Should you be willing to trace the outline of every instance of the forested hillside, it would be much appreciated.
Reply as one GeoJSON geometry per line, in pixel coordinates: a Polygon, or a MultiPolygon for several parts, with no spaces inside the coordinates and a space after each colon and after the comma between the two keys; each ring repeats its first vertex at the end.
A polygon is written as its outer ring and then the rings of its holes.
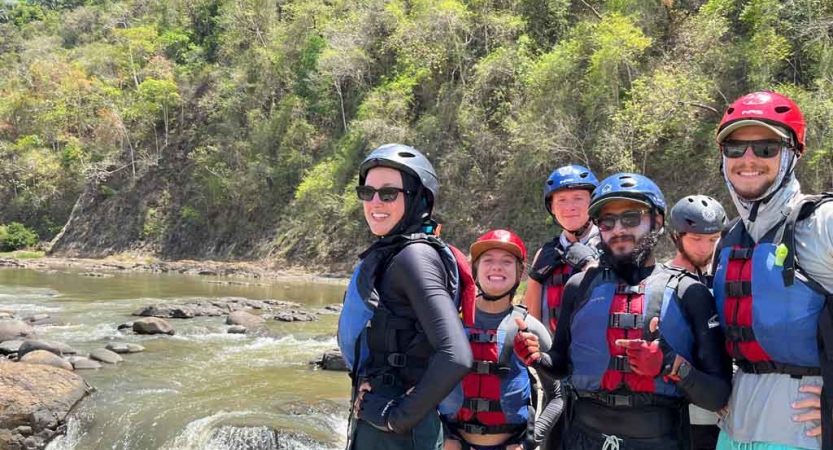
{"type": "Polygon", "coordinates": [[[405,142],[429,154],[443,181],[439,204],[445,238],[464,247],[488,227],[511,227],[536,246],[555,232],[540,198],[543,181],[554,167],[571,162],[587,164],[600,175],[622,170],[640,171],[656,179],[671,202],[688,193],[707,193],[728,202],[713,134],[725,106],[736,97],[751,90],[771,89],[791,95],[803,109],[809,123],[807,152],[798,173],[806,191],[833,188],[833,0],[311,0],[7,0],[0,12],[0,223],[23,222],[48,240],[66,227],[53,246],[55,253],[93,256],[128,251],[145,252],[168,258],[278,259],[294,265],[347,266],[369,241],[354,192],[358,162],[377,144],[405,142]]]}

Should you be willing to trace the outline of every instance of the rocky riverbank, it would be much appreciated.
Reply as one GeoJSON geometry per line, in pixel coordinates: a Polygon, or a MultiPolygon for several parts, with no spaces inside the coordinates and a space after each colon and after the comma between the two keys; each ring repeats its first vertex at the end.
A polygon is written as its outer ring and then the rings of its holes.
{"type": "Polygon", "coordinates": [[[349,273],[312,273],[299,270],[289,270],[277,266],[271,261],[234,262],[181,260],[175,261],[156,260],[151,258],[136,260],[125,258],[115,258],[95,259],[48,257],[29,259],[20,259],[12,257],[0,258],[0,267],[22,268],[47,271],[54,270],[71,270],[81,272],[84,276],[103,277],[122,272],[166,273],[231,278],[227,280],[210,280],[216,284],[248,285],[273,281],[304,281],[318,283],[326,283],[347,284],[349,273]]]}
{"type": "MultiPolygon", "coordinates": [[[[21,316],[17,310],[0,310],[0,449],[7,450],[42,449],[55,437],[64,433],[68,414],[92,389],[80,375],[91,370],[118,370],[117,365],[132,354],[145,351],[144,347],[135,343],[121,342],[118,338],[83,355],[66,343],[40,339],[36,331],[39,326],[67,326],[66,320],[46,314],[21,316]]],[[[316,309],[291,301],[269,299],[257,300],[240,297],[219,297],[215,298],[194,298],[184,301],[148,304],[134,311],[135,320],[125,323],[109,323],[125,341],[133,334],[153,334],[164,338],[177,334],[175,327],[194,318],[212,318],[229,333],[241,333],[276,338],[266,325],[266,321],[297,322],[317,321],[321,315],[334,315],[339,313],[342,305],[334,304],[316,309]]],[[[323,356],[325,370],[344,370],[336,355],[323,356]]]]}

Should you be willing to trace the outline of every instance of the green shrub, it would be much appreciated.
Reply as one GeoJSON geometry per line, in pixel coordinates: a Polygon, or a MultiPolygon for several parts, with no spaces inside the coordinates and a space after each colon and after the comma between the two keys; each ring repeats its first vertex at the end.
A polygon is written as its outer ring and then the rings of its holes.
{"type": "Polygon", "coordinates": [[[38,243],[38,235],[33,231],[27,228],[21,223],[13,222],[8,225],[0,225],[0,251],[12,251],[28,247],[32,247],[38,243]]]}

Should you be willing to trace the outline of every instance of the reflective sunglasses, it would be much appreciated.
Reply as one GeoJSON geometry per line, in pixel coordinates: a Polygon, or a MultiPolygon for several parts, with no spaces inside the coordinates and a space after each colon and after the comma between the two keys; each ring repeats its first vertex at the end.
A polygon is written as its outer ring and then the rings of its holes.
{"type": "Polygon", "coordinates": [[[400,192],[405,193],[407,196],[413,192],[395,187],[384,187],[377,189],[371,186],[365,185],[355,187],[358,198],[362,201],[371,201],[378,191],[380,201],[388,203],[396,201],[400,192]]]}
{"type": "Polygon", "coordinates": [[[729,140],[723,141],[720,145],[723,155],[732,159],[742,157],[750,146],[755,156],[761,158],[772,158],[778,155],[783,148],[792,148],[789,144],[780,140],[772,139],[766,140],[729,140]]]}
{"type": "Polygon", "coordinates": [[[610,231],[614,229],[617,221],[621,223],[624,228],[632,228],[636,227],[641,223],[642,217],[647,211],[641,210],[639,211],[630,211],[617,215],[606,215],[596,219],[596,223],[601,231],[610,231]]]}

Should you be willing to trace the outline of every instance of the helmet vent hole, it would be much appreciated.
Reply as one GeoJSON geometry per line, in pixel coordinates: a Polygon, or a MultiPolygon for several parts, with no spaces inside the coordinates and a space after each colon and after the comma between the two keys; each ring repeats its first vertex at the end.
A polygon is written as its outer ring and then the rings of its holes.
{"type": "Polygon", "coordinates": [[[622,180],[631,178],[630,175],[623,175],[619,176],[619,179],[622,180]]]}
{"type": "Polygon", "coordinates": [[[704,200],[702,200],[701,203],[702,203],[704,207],[709,207],[708,203],[704,200]]]}
{"type": "Polygon", "coordinates": [[[554,180],[547,180],[547,185],[551,185],[550,186],[554,184],[554,180]]]}
{"type": "Polygon", "coordinates": [[[399,151],[398,156],[405,158],[412,158],[416,156],[412,153],[408,152],[400,152],[399,151]]]}
{"type": "Polygon", "coordinates": [[[586,172],[584,172],[579,175],[580,178],[586,178],[590,175],[586,172]]]}
{"type": "Polygon", "coordinates": [[[621,182],[620,187],[625,188],[631,188],[636,187],[637,184],[635,182],[631,181],[626,181],[622,183],[621,182]]]}
{"type": "Polygon", "coordinates": [[[787,112],[790,111],[791,108],[787,106],[778,106],[774,108],[777,113],[781,113],[782,114],[787,112]]]}
{"type": "Polygon", "coordinates": [[[691,227],[695,227],[697,225],[695,221],[690,219],[685,219],[686,223],[691,227]]]}
{"type": "Polygon", "coordinates": [[[734,107],[730,107],[729,109],[728,107],[727,114],[732,114],[735,110],[735,108],[734,107]]]}
{"type": "Polygon", "coordinates": [[[686,199],[690,202],[688,203],[692,203],[695,201],[693,200],[695,199],[691,198],[686,199]]]}

